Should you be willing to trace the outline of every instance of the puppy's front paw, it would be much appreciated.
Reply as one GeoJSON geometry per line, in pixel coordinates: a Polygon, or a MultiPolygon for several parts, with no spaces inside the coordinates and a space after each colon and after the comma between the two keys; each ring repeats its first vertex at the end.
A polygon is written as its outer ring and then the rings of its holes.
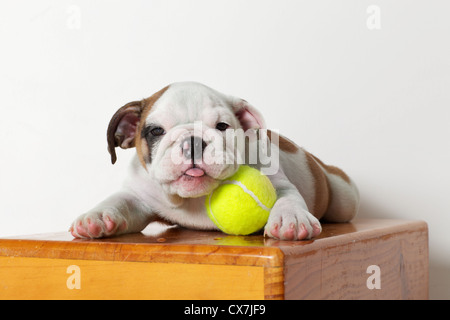
{"type": "Polygon", "coordinates": [[[309,239],[320,234],[322,230],[320,222],[310,213],[303,208],[302,205],[293,200],[287,199],[279,199],[275,204],[271,211],[267,224],[266,223],[264,234],[276,239],[285,240],[298,240],[309,239]]]}
{"type": "Polygon", "coordinates": [[[114,209],[105,209],[103,210],[95,210],[82,215],[73,222],[69,230],[75,238],[100,238],[119,234],[124,232],[127,228],[127,223],[122,215],[114,209]]]}

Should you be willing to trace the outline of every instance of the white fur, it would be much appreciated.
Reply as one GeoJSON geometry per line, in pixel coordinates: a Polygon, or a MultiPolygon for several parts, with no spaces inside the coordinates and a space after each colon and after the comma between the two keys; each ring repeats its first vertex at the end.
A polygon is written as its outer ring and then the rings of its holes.
{"type": "MultiPolygon", "coordinates": [[[[153,106],[146,119],[141,119],[146,125],[157,124],[165,128],[166,132],[152,152],[152,162],[143,167],[137,156],[132,161],[129,175],[124,184],[123,190],[111,196],[87,213],[75,220],[71,227],[72,234],[77,237],[100,237],[132,232],[139,232],[158,216],[178,225],[190,228],[206,230],[218,230],[208,217],[204,206],[205,196],[217,187],[221,181],[231,176],[239,167],[234,163],[209,163],[205,160],[197,166],[207,174],[199,179],[186,178],[185,172],[193,165],[190,161],[183,163],[174,163],[173,156],[182,157],[183,153],[179,143],[187,136],[194,135],[202,137],[207,143],[204,153],[205,158],[209,156],[208,152],[218,150],[218,143],[226,140],[226,133],[215,130],[216,123],[223,122],[229,124],[231,128],[254,127],[264,128],[264,120],[256,109],[243,100],[222,94],[201,84],[188,82],[172,84],[153,106]],[[200,121],[203,125],[199,133],[195,127],[195,123],[200,121]],[[208,134],[213,129],[215,140],[208,134]]],[[[310,238],[319,234],[321,229],[318,219],[311,214],[309,208],[316,202],[314,189],[315,183],[303,150],[299,148],[299,152],[289,153],[279,150],[280,158],[280,169],[269,177],[277,191],[278,199],[272,210],[264,233],[274,238],[296,240],[310,238]]],[[[330,220],[343,221],[354,216],[358,201],[357,190],[353,184],[350,186],[339,177],[327,174],[333,193],[338,196],[330,205],[330,209],[325,216],[330,220]]],[[[225,154],[232,157],[234,150],[226,149],[225,154]]],[[[279,147],[272,144],[272,148],[279,147]]]]}

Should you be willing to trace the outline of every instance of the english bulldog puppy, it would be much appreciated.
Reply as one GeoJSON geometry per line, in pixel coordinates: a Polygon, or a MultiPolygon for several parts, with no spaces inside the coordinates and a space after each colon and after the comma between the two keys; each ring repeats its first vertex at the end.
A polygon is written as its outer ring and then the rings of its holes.
{"type": "Polygon", "coordinates": [[[201,84],[192,82],[183,82],[169,85],[146,99],[131,102],[118,109],[111,119],[107,131],[108,148],[112,163],[117,162],[115,147],[136,149],[136,155],[132,161],[129,175],[121,189],[75,220],[69,230],[75,238],[100,238],[141,231],[153,220],[160,219],[188,228],[203,230],[219,230],[206,214],[205,199],[221,182],[234,174],[243,163],[256,167],[268,176],[277,192],[277,200],[272,209],[264,231],[265,235],[276,239],[287,240],[309,239],[320,234],[322,229],[320,219],[331,222],[348,222],[357,214],[359,203],[359,193],[353,181],[339,168],[325,164],[316,157],[276,132],[268,130],[260,112],[245,100],[221,93],[201,84]],[[245,133],[246,144],[233,143],[239,135],[230,133],[245,133]],[[263,158],[271,161],[262,163],[263,158]]]}

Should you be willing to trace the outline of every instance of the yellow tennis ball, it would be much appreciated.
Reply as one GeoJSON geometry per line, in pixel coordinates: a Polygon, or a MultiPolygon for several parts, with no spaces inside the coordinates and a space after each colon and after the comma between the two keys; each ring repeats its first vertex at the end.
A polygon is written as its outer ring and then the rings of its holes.
{"type": "Polygon", "coordinates": [[[220,184],[210,195],[206,197],[205,204],[207,211],[209,217],[220,230],[228,234],[237,235],[247,235],[258,231],[264,227],[268,219],[271,209],[275,203],[277,198],[276,192],[269,178],[256,169],[242,165],[235,174],[220,184]]]}

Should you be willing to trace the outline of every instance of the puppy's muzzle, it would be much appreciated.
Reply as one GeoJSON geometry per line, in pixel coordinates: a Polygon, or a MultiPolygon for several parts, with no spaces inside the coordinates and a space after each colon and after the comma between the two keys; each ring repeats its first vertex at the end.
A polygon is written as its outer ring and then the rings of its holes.
{"type": "Polygon", "coordinates": [[[186,138],[181,142],[180,146],[182,150],[183,155],[186,159],[190,160],[194,163],[197,160],[201,160],[203,155],[203,152],[207,145],[205,141],[201,138],[196,136],[191,136],[186,138]]]}

